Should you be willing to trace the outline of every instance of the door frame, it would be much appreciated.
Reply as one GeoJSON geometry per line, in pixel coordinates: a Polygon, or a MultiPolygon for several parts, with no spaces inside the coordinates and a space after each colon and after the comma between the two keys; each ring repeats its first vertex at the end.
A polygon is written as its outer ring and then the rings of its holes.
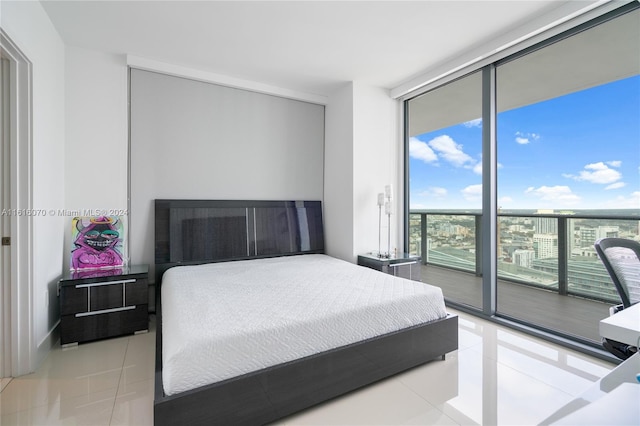
{"type": "Polygon", "coordinates": [[[6,308],[10,315],[4,316],[4,320],[9,322],[9,326],[2,325],[9,334],[3,336],[3,358],[7,357],[7,361],[1,366],[3,375],[13,377],[33,372],[35,351],[34,336],[33,305],[33,220],[30,214],[33,210],[32,193],[32,64],[24,54],[0,27],[0,53],[9,63],[9,119],[8,128],[10,159],[10,204],[11,208],[10,225],[10,277],[8,283],[2,280],[2,294],[10,294],[9,300],[2,299],[3,316],[6,308]]]}

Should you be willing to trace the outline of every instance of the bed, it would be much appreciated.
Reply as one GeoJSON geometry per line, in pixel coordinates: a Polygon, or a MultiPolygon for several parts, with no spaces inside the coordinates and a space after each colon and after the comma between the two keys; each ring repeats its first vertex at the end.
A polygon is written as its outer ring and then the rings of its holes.
{"type": "Polygon", "coordinates": [[[321,203],[316,201],[155,200],[155,239],[157,333],[154,420],[155,425],[194,424],[265,424],[337,396],[437,358],[457,349],[457,317],[446,313],[441,291],[435,287],[394,277],[324,255],[321,203]]]}

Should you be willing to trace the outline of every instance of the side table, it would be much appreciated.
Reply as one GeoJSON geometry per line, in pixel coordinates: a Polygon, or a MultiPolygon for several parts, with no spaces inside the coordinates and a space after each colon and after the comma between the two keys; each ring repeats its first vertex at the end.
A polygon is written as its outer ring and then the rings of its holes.
{"type": "Polygon", "coordinates": [[[395,256],[387,257],[380,257],[376,254],[372,253],[359,255],[357,261],[359,265],[375,269],[388,274],[405,278],[417,281],[421,281],[420,273],[421,267],[421,260],[420,256],[403,253],[395,256]]]}

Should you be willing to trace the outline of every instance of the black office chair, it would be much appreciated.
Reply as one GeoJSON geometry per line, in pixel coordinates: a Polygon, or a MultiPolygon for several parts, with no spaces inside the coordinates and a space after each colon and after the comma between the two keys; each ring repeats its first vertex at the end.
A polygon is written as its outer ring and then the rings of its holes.
{"type": "MultiPolygon", "coordinates": [[[[594,245],[597,253],[609,274],[623,303],[610,309],[610,313],[613,314],[634,304],[640,302],[640,243],[632,240],[620,238],[604,238],[597,241],[594,245]]],[[[608,339],[603,339],[603,345],[607,350],[621,359],[626,359],[637,352],[638,348],[608,339]]]]}

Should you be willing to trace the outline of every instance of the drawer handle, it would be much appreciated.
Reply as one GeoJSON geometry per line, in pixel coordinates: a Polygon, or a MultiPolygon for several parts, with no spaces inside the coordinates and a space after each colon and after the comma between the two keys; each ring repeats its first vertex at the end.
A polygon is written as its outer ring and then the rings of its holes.
{"type": "Polygon", "coordinates": [[[413,265],[417,263],[418,262],[405,262],[403,263],[399,263],[389,264],[389,267],[396,267],[408,265],[413,265]]]}
{"type": "Polygon", "coordinates": [[[136,282],[136,279],[130,279],[128,280],[112,281],[84,284],[80,284],[75,286],[75,288],[84,288],[100,286],[109,285],[124,284],[129,283],[136,282]]]}
{"type": "Polygon", "coordinates": [[[117,312],[135,309],[137,305],[133,305],[129,306],[121,307],[94,311],[78,313],[75,314],[75,317],[84,317],[88,316],[104,314],[108,313],[117,312]]]}

